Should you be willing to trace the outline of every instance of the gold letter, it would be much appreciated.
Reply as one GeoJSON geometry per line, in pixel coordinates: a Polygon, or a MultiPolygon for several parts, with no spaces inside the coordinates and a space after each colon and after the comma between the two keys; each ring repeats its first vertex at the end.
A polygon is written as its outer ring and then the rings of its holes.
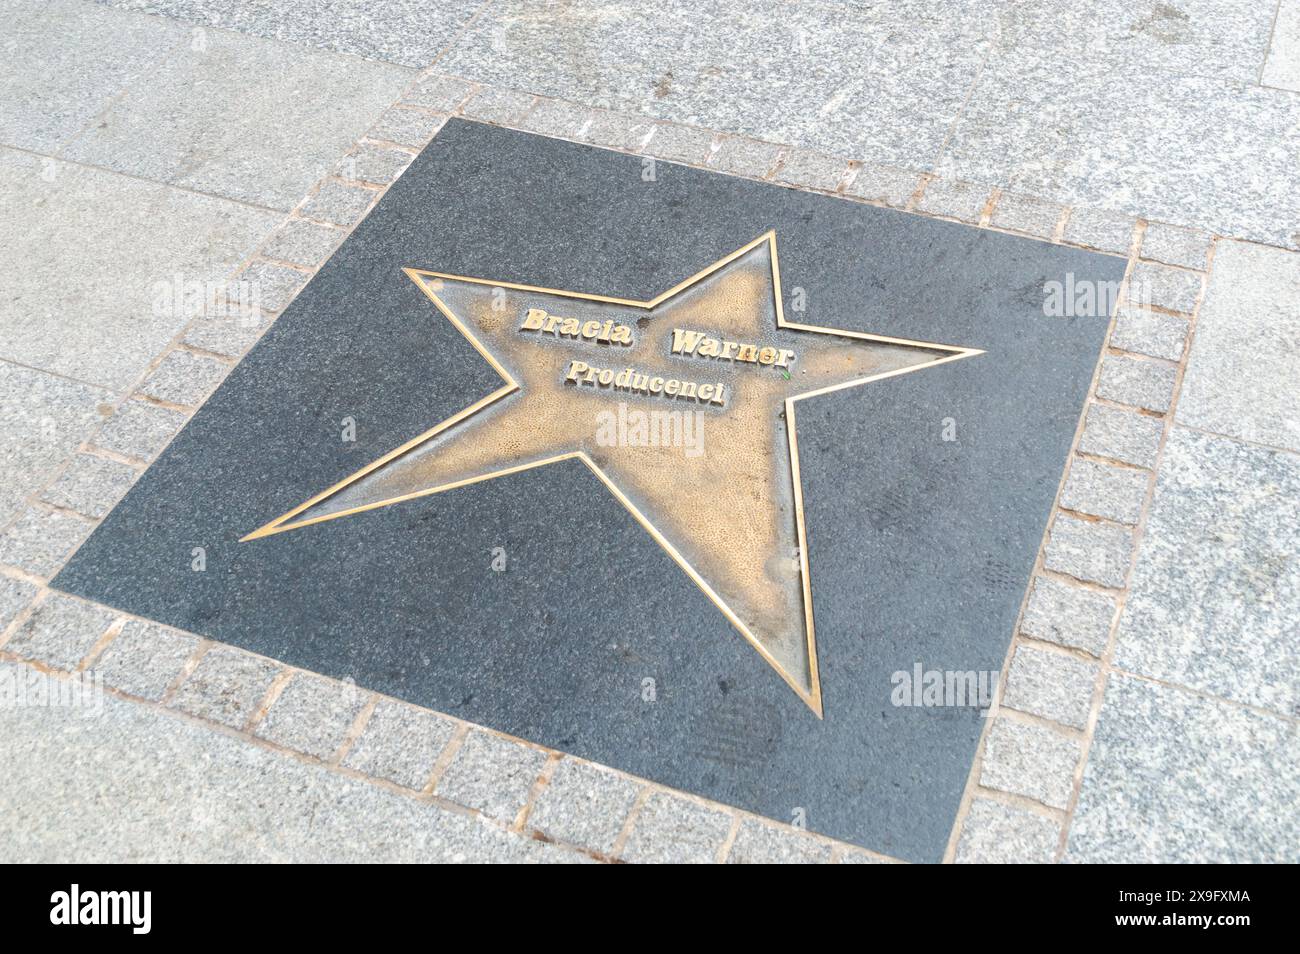
{"type": "Polygon", "coordinates": [[[694,354],[696,347],[704,336],[697,332],[674,328],[671,352],[677,354],[683,353],[694,354]]]}

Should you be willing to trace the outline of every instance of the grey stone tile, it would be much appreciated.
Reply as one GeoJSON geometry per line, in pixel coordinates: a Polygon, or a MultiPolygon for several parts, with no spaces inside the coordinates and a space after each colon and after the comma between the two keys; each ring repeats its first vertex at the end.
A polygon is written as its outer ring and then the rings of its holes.
{"type": "Polygon", "coordinates": [[[473,84],[453,76],[433,75],[422,79],[402,97],[404,102],[445,113],[455,112],[469,97],[474,88],[473,84]]]}
{"type": "Polygon", "coordinates": [[[0,233],[0,258],[23,261],[23,268],[6,273],[0,301],[0,356],[124,392],[191,317],[185,301],[177,301],[173,289],[223,280],[278,222],[280,215],[99,170],[55,162],[52,179],[43,179],[38,158],[0,149],[0,214],[10,226],[0,233]],[[75,261],[78,280],[70,282],[68,268],[75,261]]]}
{"type": "Polygon", "coordinates": [[[269,258],[288,262],[306,267],[313,268],[323,263],[347,234],[344,230],[295,218],[288,221],[274,233],[261,250],[261,254],[269,258]]]}
{"type": "Polygon", "coordinates": [[[350,728],[366,703],[367,695],[350,683],[298,672],[291,677],[254,731],[257,736],[288,748],[327,760],[340,748],[350,728]]]}
{"type": "Polygon", "coordinates": [[[999,49],[1031,61],[1055,53],[1065,64],[1077,60],[1116,68],[1122,66],[1144,82],[1157,82],[1163,74],[1193,74],[1254,83],[1266,49],[1272,12],[1264,5],[1214,0],[1182,0],[1177,4],[1145,4],[1138,6],[1119,0],[1098,0],[1084,9],[1056,3],[1017,5],[1002,18],[999,49]]]}
{"type": "Polygon", "coordinates": [[[1176,689],[1114,673],[1109,680],[1067,846],[1066,860],[1085,863],[1205,863],[1294,862],[1300,838],[1300,818],[1294,810],[1300,799],[1300,739],[1291,723],[1176,689]]]}
{"type": "Polygon", "coordinates": [[[1129,253],[1136,221],[1134,217],[1098,209],[1084,208],[1073,208],[1065,225],[1063,236],[1065,242],[1084,246],[1101,251],[1125,255],[1129,253]]]}
{"type": "Polygon", "coordinates": [[[1029,724],[998,716],[991,727],[986,741],[980,776],[980,784],[985,787],[1028,797],[1054,808],[1066,809],[1073,788],[1073,775],[1082,752],[1081,745],[1077,740],[1036,724],[1029,724]]]}
{"type": "Polygon", "coordinates": [[[42,499],[51,504],[69,509],[89,517],[98,518],[105,516],[130,488],[139,475],[138,471],[128,465],[91,454],[77,454],[64,471],[42,495],[42,499]]]}
{"type": "Polygon", "coordinates": [[[306,273],[267,261],[258,260],[249,264],[239,275],[239,280],[248,284],[252,298],[260,309],[270,313],[278,313],[289,305],[309,277],[306,273]]]}
{"type": "Polygon", "coordinates": [[[991,215],[990,224],[999,228],[1025,233],[1044,238],[1052,238],[1064,211],[1063,205],[1005,191],[999,198],[991,215]]]}
{"type": "Polygon", "coordinates": [[[798,149],[790,152],[775,175],[776,180],[783,183],[831,192],[836,191],[846,176],[848,169],[848,162],[841,158],[798,149]]]}
{"type": "Polygon", "coordinates": [[[1207,232],[1152,222],[1148,226],[1143,239],[1140,252],[1140,257],[1167,264],[1205,271],[1213,237],[1207,232]]]}
{"type": "Polygon", "coordinates": [[[1084,453],[1109,458],[1136,466],[1151,468],[1155,466],[1163,424],[1162,420],[1134,412],[1093,403],[1088,409],[1083,433],[1078,448],[1084,453]]]}
{"type": "Polygon", "coordinates": [[[592,123],[583,136],[584,141],[597,145],[631,151],[640,151],[647,139],[655,128],[655,123],[643,117],[601,110],[595,113],[592,123]]]}
{"type": "Polygon", "coordinates": [[[302,216],[321,222],[350,227],[360,220],[381,194],[377,191],[330,180],[323,183],[317,193],[306,200],[299,211],[302,216]]]}
{"type": "Polygon", "coordinates": [[[399,149],[371,143],[363,143],[337,163],[334,174],[345,179],[386,186],[396,180],[413,160],[413,155],[399,149]]]}
{"type": "Polygon", "coordinates": [[[1146,494],[1149,474],[1145,471],[1129,469],[1077,457],[1073,461],[1061,496],[1061,506],[1069,510],[1101,517],[1136,526],[1146,494]]]}
{"type": "Polygon", "coordinates": [[[1067,654],[1021,644],[1015,651],[1002,698],[1004,706],[1054,721],[1081,730],[1086,724],[1096,678],[1100,670],[1099,664],[1078,659],[1067,654]]]}
{"type": "Polygon", "coordinates": [[[1195,272],[1169,267],[1155,263],[1142,261],[1135,265],[1130,275],[1129,300],[1145,305],[1153,305],[1179,312],[1192,313],[1195,309],[1203,281],[1202,275],[1195,272]]]}
{"type": "Polygon", "coordinates": [[[627,777],[600,766],[565,758],[558,763],[549,782],[541,791],[529,814],[528,825],[553,839],[605,854],[611,851],[635,799],[639,784],[627,777]]]}
{"type": "Polygon", "coordinates": [[[714,132],[681,125],[663,123],[656,125],[654,133],[642,148],[648,154],[661,159],[702,165],[712,154],[714,132]]]}
{"type": "Polygon", "coordinates": [[[984,798],[976,798],[971,804],[955,853],[955,862],[968,864],[1053,863],[1059,842],[1060,825],[1049,818],[984,798]]]}
{"type": "Polygon", "coordinates": [[[1117,607],[1115,597],[1047,577],[1036,577],[1021,625],[1021,632],[1030,637],[1068,647],[1080,649],[1100,658],[1106,647],[1117,607]]]}
{"type": "Polygon", "coordinates": [[[725,172],[757,178],[763,178],[773,171],[783,155],[783,147],[779,145],[737,136],[726,136],[721,141],[719,147],[710,160],[711,166],[725,172]]]}
{"type": "Polygon", "coordinates": [[[167,21],[102,9],[69,0],[9,0],[5,9],[4,74],[0,78],[0,142],[48,154],[88,125],[113,96],[154,69],[183,37],[183,28],[167,21]]]}
{"type": "Polygon", "coordinates": [[[1293,454],[1260,448],[1175,427],[1170,436],[1117,641],[1116,666],[1291,716],[1300,710],[1300,659],[1295,652],[1296,620],[1300,618],[1300,529],[1295,503],[1300,497],[1300,460],[1293,454]]]}
{"type": "Polygon", "coordinates": [[[4,646],[4,650],[24,658],[40,661],[58,669],[72,671],[103,636],[115,617],[114,612],[104,607],[53,592],[47,597],[18,629],[4,646]]]}
{"type": "Polygon", "coordinates": [[[412,0],[386,0],[381,4],[367,4],[363,11],[347,0],[277,0],[276,4],[230,3],[225,0],[96,0],[116,6],[266,38],[420,69],[433,63],[482,3],[478,0],[450,0],[433,7],[412,0]]]}
{"type": "Polygon", "coordinates": [[[1300,93],[1300,3],[1295,0],[1280,0],[1274,25],[1271,43],[1260,81],[1262,85],[1300,93]]]}
{"type": "Polygon", "coordinates": [[[143,84],[137,84],[111,103],[95,126],[74,140],[64,151],[65,157],[269,208],[289,210],[407,86],[413,74],[400,68],[213,30],[207,31],[200,49],[186,43],[143,84]]]}
{"type": "Polygon", "coordinates": [[[1125,304],[1119,308],[1110,340],[1111,347],[1172,361],[1180,361],[1189,328],[1188,319],[1125,304]]]}
{"type": "Polygon", "coordinates": [[[1133,535],[1131,530],[1118,525],[1089,521],[1066,514],[1059,514],[1053,523],[1044,557],[1044,564],[1051,570],[1083,580],[1114,588],[1122,587],[1131,558],[1133,535]]]}
{"type": "Polygon", "coordinates": [[[160,701],[165,692],[181,673],[186,661],[201,641],[199,637],[151,622],[130,619],[121,631],[109,644],[102,655],[93,664],[93,672],[102,676],[106,685],[151,701],[160,701]]]}
{"type": "Polygon", "coordinates": [[[92,521],[63,512],[27,507],[0,537],[0,563],[8,564],[43,578],[50,578],[73,551],[87,538],[95,525],[92,521]]]}
{"type": "Polygon", "coordinates": [[[714,863],[734,821],[728,812],[708,807],[668,792],[656,791],[648,797],[636,819],[622,855],[625,860],[635,863],[714,863]]]}
{"type": "Polygon", "coordinates": [[[462,111],[465,116],[481,121],[509,125],[518,124],[531,109],[536,100],[535,94],[514,89],[489,86],[478,90],[462,105],[462,111]]]}
{"type": "Polygon", "coordinates": [[[273,321],[272,316],[253,311],[247,313],[196,319],[186,331],[183,341],[187,346],[215,354],[231,357],[240,357],[264,334],[273,321]]]}
{"type": "Polygon", "coordinates": [[[1300,324],[1295,319],[1300,310],[1300,254],[1235,242],[1220,242],[1191,348],[1175,419],[1183,423],[1232,436],[1300,451],[1300,336],[1300,324]]]}
{"type": "Polygon", "coordinates": [[[403,108],[398,105],[385,111],[367,134],[369,138],[414,148],[423,148],[442,126],[447,118],[445,114],[429,112],[422,109],[403,108]]]}
{"type": "Polygon", "coordinates": [[[107,408],[110,394],[102,389],[0,361],[0,394],[3,400],[6,424],[0,457],[0,524],[6,522],[21,510],[23,499],[46,484],[101,419],[100,407],[107,408]]]}
{"type": "Polygon", "coordinates": [[[743,818],[735,839],[726,859],[728,864],[822,864],[830,862],[831,845],[797,830],[778,826],[751,818],[743,818]]]}
{"type": "Polygon", "coordinates": [[[580,133],[594,118],[595,113],[591,108],[560,100],[544,98],[539,100],[533,109],[520,123],[521,128],[540,134],[572,139],[580,137],[580,133]]]}
{"type": "Polygon", "coordinates": [[[1163,413],[1169,409],[1176,378],[1176,370],[1173,366],[1146,359],[1117,355],[1105,355],[1096,390],[1098,397],[1117,403],[1163,413]]]}
{"type": "Polygon", "coordinates": [[[140,386],[141,393],[156,399],[186,406],[198,406],[230,371],[230,366],[220,361],[183,350],[176,349],[169,352],[162,361],[145,379],[140,386]]]}
{"type": "Polygon", "coordinates": [[[982,214],[992,190],[989,186],[956,180],[939,178],[928,183],[918,205],[919,210],[932,214],[946,216],[968,222],[977,222],[982,214]]]}
{"type": "Polygon", "coordinates": [[[937,17],[916,4],[847,5],[824,2],[747,6],[739,29],[735,7],[679,4],[621,6],[616,16],[597,4],[569,4],[540,16],[527,0],[506,0],[485,11],[439,63],[439,68],[479,81],[529,90],[599,108],[647,113],[657,119],[679,122],[925,171],[934,158],[977,73],[994,27],[995,4],[976,0],[963,17],[937,17]]]}
{"type": "Polygon", "coordinates": [[[97,719],[57,706],[0,709],[0,763],[23,769],[0,773],[0,860],[7,862],[309,863],[390,862],[581,862],[583,856],[319,766],[314,766],[145,706],[108,696],[97,719]]]}
{"type": "Polygon", "coordinates": [[[344,765],[372,776],[382,778],[416,791],[422,790],[430,780],[437,759],[455,732],[454,723],[431,712],[387,699],[379,701],[360,735],[343,760],[344,765]]]}
{"type": "Polygon", "coordinates": [[[6,576],[0,574],[0,633],[2,633],[32,601],[39,589],[33,584],[26,581],[6,576]]]}
{"type": "Polygon", "coordinates": [[[121,404],[92,440],[95,446],[145,461],[152,460],[188,419],[184,413],[154,405],[145,401],[131,399],[121,404]]]}
{"type": "Polygon", "coordinates": [[[547,756],[541,751],[495,734],[474,730],[467,737],[435,787],[435,794],[477,810],[490,817],[505,822],[512,822],[524,804],[541,771],[547,756]]]}
{"type": "Polygon", "coordinates": [[[169,704],[194,715],[236,728],[243,728],[257,709],[282,666],[232,647],[217,644],[203,654],[195,670],[178,688],[169,704]]]}
{"type": "Polygon", "coordinates": [[[920,187],[920,175],[914,171],[875,163],[864,163],[853,175],[844,190],[844,194],[872,201],[878,201],[897,208],[905,208],[920,187]]]}
{"type": "MultiPolygon", "coordinates": [[[[1300,101],[1293,96],[1227,79],[1165,73],[1138,82],[1126,51],[1137,53],[1153,49],[1152,43],[1126,44],[1119,58],[1078,56],[1062,69],[1062,49],[1070,40],[1064,24],[1062,35],[1033,57],[1011,49],[992,55],[956,125],[937,169],[942,175],[999,183],[1017,191],[1073,206],[1082,205],[1289,247],[1300,245],[1294,224],[1300,219],[1300,170],[1280,144],[1287,141],[1300,118],[1300,101]]],[[[1217,22],[1218,13],[1206,13],[1205,22],[1217,22]]],[[[1167,46],[1184,58],[1188,50],[1167,46]]],[[[1246,5],[1261,13],[1261,5],[1246,5]]]]}

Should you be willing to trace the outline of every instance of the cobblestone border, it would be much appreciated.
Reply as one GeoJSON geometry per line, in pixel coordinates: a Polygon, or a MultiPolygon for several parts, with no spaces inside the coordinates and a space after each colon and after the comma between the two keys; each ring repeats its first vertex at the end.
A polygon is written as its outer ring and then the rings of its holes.
{"type": "Polygon", "coordinates": [[[22,590],[23,604],[3,606],[9,623],[0,634],[0,659],[56,676],[83,674],[102,677],[105,693],[191,721],[258,746],[425,803],[476,816],[504,830],[571,849],[599,861],[886,863],[884,856],[668,788],[587,761],[242,650],[53,590],[6,571],[22,590]]]}
{"type": "Polygon", "coordinates": [[[47,582],[451,115],[1067,245],[1128,256],[1125,289],[1140,280],[1151,296],[1116,313],[1004,668],[999,698],[985,728],[945,857],[945,861],[1053,861],[1062,855],[1113,654],[1117,629],[1217,238],[1209,234],[1096,209],[1073,208],[997,188],[646,117],[602,110],[424,71],[230,278],[257,283],[262,305],[254,327],[229,319],[195,318],[171,341],[103,422],[0,535],[0,575],[20,602],[0,636],[0,657],[53,672],[102,671],[113,693],[413,797],[486,817],[506,829],[573,848],[599,860],[658,860],[887,862],[894,860],[641,779],[49,589],[47,582]]]}
{"type": "Polygon", "coordinates": [[[1141,307],[1122,302],[1115,316],[1075,443],[1000,680],[1000,693],[986,726],[944,859],[958,862],[1049,862],[1062,860],[1091,742],[1099,717],[1131,574],[1136,562],[1195,327],[1196,316],[1208,279],[1216,240],[1212,236],[1139,221],[1133,236],[1124,286],[1140,279],[1152,295],[1141,307]],[[1177,259],[1178,269],[1155,263],[1177,259]]]}

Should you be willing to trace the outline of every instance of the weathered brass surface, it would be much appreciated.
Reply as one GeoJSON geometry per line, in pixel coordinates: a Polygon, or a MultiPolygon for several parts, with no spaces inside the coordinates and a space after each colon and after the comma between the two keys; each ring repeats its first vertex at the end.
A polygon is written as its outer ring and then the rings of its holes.
{"type": "Polygon", "coordinates": [[[797,440],[797,401],[981,353],[974,349],[855,333],[791,322],[784,316],[775,234],[769,232],[651,301],[635,301],[469,278],[410,268],[403,269],[499,374],[500,388],[243,538],[255,539],[575,457],[590,469],[820,717],[821,705],[797,440]]]}

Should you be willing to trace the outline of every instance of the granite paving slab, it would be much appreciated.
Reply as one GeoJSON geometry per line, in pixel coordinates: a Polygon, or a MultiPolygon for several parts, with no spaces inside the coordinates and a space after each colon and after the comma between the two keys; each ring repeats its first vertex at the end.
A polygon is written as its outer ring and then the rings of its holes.
{"type": "Polygon", "coordinates": [[[1300,93],[1300,3],[1295,0],[1280,0],[1268,55],[1260,80],[1263,85],[1300,93]]]}
{"type": "Polygon", "coordinates": [[[78,0],[4,0],[0,7],[5,20],[5,34],[0,39],[0,55],[6,66],[0,77],[0,144],[51,153],[86,127],[117,94],[155,69],[186,36],[180,25],[161,19],[102,9],[78,0]]]}
{"type": "Polygon", "coordinates": [[[488,9],[438,62],[439,70],[499,86],[526,90],[586,104],[731,131],[833,153],[925,170],[931,166],[986,52],[998,4],[992,0],[967,0],[945,5],[945,16],[918,2],[842,5],[828,2],[700,5],[682,2],[604,4],[591,1],[544,6],[522,0],[507,0],[488,9]]]}
{"type": "Polygon", "coordinates": [[[1300,741],[1293,723],[1179,689],[1117,674],[1108,684],[1067,847],[1066,860],[1081,863],[1295,863],[1300,836],[1295,806],[1300,799],[1300,741]]]}
{"type": "Polygon", "coordinates": [[[415,77],[405,68],[276,43],[222,30],[208,30],[200,41],[184,45],[145,82],[129,89],[106,108],[98,122],[70,143],[62,153],[68,158],[252,204],[286,211],[292,208],[415,77]]]}
{"type": "Polygon", "coordinates": [[[0,524],[7,524],[19,511],[24,498],[38,490],[54,476],[61,465],[101,419],[100,408],[109,409],[110,393],[102,389],[28,368],[0,361],[0,397],[8,424],[0,438],[0,524]]]}
{"type": "MultiPolygon", "coordinates": [[[[582,860],[581,856],[483,823],[475,819],[281,756],[253,744],[108,695],[89,692],[78,707],[16,706],[0,708],[0,756],[8,768],[0,777],[0,859],[7,863],[217,863],[532,862],[582,860]]],[[[50,678],[26,667],[0,662],[0,679],[15,687],[19,680],[50,678]]]]}
{"type": "Polygon", "coordinates": [[[1295,518],[1300,492],[1300,458],[1293,454],[1246,445],[1230,439],[1174,428],[1169,438],[1126,608],[1120,624],[1114,663],[1122,668],[1291,716],[1300,704],[1300,661],[1295,648],[1300,635],[1300,529],[1295,518]]]}
{"type": "Polygon", "coordinates": [[[1046,199],[1136,215],[1275,245],[1300,248],[1300,170],[1293,161],[1300,102],[1293,94],[1211,77],[1158,74],[1136,84],[1124,65],[1082,56],[1064,70],[1056,50],[1040,56],[992,55],[956,124],[936,168],[944,176],[996,183],[1046,199]]]}
{"type": "Polygon", "coordinates": [[[21,261],[24,267],[0,271],[0,356],[120,392],[130,385],[189,319],[188,303],[221,284],[281,218],[279,214],[79,165],[0,149],[0,213],[9,226],[0,232],[0,255],[7,261],[21,261]]]}
{"type": "Polygon", "coordinates": [[[433,6],[414,0],[385,0],[381,3],[357,3],[352,0],[278,0],[273,4],[251,0],[95,0],[120,9],[139,11],[191,23],[204,24],[262,37],[417,68],[430,65],[472,15],[484,5],[484,0],[445,0],[433,6]]]}
{"type": "Polygon", "coordinates": [[[1300,254],[1238,242],[1222,242],[1216,251],[1215,266],[1201,307],[1176,416],[1179,422],[1247,440],[1300,451],[1300,326],[1300,254]]]}

